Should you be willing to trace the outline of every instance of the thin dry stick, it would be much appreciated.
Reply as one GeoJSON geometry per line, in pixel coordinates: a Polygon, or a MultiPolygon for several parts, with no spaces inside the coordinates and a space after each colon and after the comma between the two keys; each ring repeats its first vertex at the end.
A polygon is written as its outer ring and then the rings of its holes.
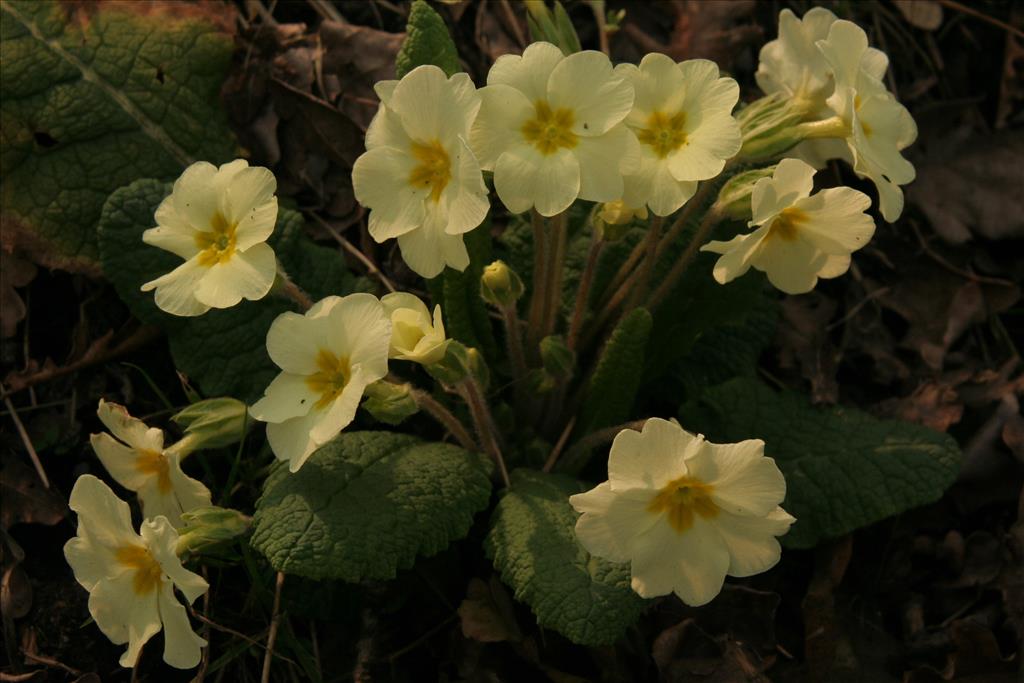
{"type": "Polygon", "coordinates": [[[526,47],[527,41],[523,33],[519,23],[509,3],[509,0],[499,0],[499,4],[507,22],[514,35],[517,42],[520,47],[526,47]]]}
{"type": "Polygon", "coordinates": [[[598,232],[594,231],[584,270],[582,274],[567,337],[567,347],[571,350],[575,349],[586,310],[599,258],[604,242],[598,232]]]}
{"type": "Polygon", "coordinates": [[[534,208],[531,213],[531,220],[533,231],[533,245],[534,253],[533,276],[531,284],[531,296],[528,314],[528,344],[531,350],[535,349],[539,339],[538,335],[543,322],[544,304],[546,292],[547,238],[543,219],[534,208]]]}
{"type": "Polygon", "coordinates": [[[504,485],[510,488],[510,481],[507,469],[499,446],[495,437],[496,432],[490,412],[475,380],[471,377],[463,381],[460,387],[474,421],[478,435],[485,451],[495,462],[499,469],[504,485]]]}
{"type": "Polygon", "coordinates": [[[553,237],[555,244],[554,251],[550,254],[549,265],[549,271],[547,283],[548,294],[545,309],[543,330],[540,339],[553,333],[556,326],[562,298],[562,283],[565,257],[567,248],[567,212],[555,216],[551,222],[553,237]]]}
{"type": "Polygon", "coordinates": [[[1024,31],[993,17],[987,15],[977,10],[953,0],[936,0],[942,5],[954,10],[974,17],[998,27],[1020,37],[1024,38],[1024,31]]]}
{"type": "Polygon", "coordinates": [[[276,572],[275,591],[272,612],[272,619],[267,638],[266,650],[264,659],[261,679],[261,683],[269,683],[272,659],[275,645],[280,623],[280,609],[281,595],[285,574],[282,572],[276,572]]]}
{"type": "Polygon", "coordinates": [[[461,421],[444,406],[425,391],[410,386],[410,392],[417,405],[445,427],[462,447],[468,450],[478,450],[478,445],[461,421]]]}
{"type": "Polygon", "coordinates": [[[9,397],[5,396],[3,400],[6,406],[37,473],[45,488],[50,489],[50,483],[42,464],[29,436],[14,406],[9,397]]]}
{"type": "Polygon", "coordinates": [[[397,291],[394,285],[369,257],[338,232],[338,230],[324,219],[312,212],[308,212],[320,225],[326,229],[342,248],[359,261],[366,268],[368,275],[378,278],[388,291],[393,293],[397,291]]]}
{"type": "Polygon", "coordinates": [[[722,216],[718,211],[713,208],[708,210],[687,248],[675,264],[651,297],[648,305],[651,310],[655,309],[670,292],[689,265],[694,259],[703,243],[722,216]]]}
{"type": "Polygon", "coordinates": [[[595,17],[598,31],[599,43],[600,50],[607,55],[610,54],[610,47],[606,23],[606,19],[604,14],[605,8],[604,2],[591,2],[590,4],[595,17]]]}

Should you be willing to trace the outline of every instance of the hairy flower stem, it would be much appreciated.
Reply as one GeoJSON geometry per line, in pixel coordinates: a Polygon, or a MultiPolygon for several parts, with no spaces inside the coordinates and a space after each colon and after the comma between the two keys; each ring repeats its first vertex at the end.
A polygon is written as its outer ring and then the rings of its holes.
{"type": "Polygon", "coordinates": [[[642,303],[643,297],[647,294],[657,255],[663,221],[662,217],[654,215],[649,226],[645,241],[645,257],[638,274],[636,283],[629,298],[628,303],[625,307],[624,312],[628,312],[642,303]]]}
{"type": "Polygon", "coordinates": [[[550,238],[555,248],[549,250],[549,264],[548,277],[546,285],[547,293],[543,323],[540,339],[550,335],[555,331],[562,300],[562,284],[565,258],[567,247],[567,211],[554,217],[550,222],[550,238]]]}
{"type": "Polygon", "coordinates": [[[277,266],[277,280],[274,289],[282,295],[291,300],[299,307],[302,312],[308,311],[312,306],[314,302],[288,275],[279,262],[277,266]]]}
{"type": "Polygon", "coordinates": [[[579,285],[575,304],[567,335],[567,349],[575,350],[590,294],[599,258],[604,242],[598,232],[594,231],[585,267],[579,285]]]}
{"type": "Polygon", "coordinates": [[[480,448],[467,429],[457,417],[428,393],[419,389],[410,387],[410,392],[417,405],[449,431],[458,443],[465,449],[474,451],[480,448]]]}
{"type": "Polygon", "coordinates": [[[547,234],[542,216],[534,209],[531,213],[531,220],[533,231],[533,245],[534,257],[533,276],[531,284],[531,294],[527,321],[528,346],[532,355],[537,352],[544,312],[544,305],[546,292],[547,260],[547,234]]]}
{"type": "MultiPolygon", "coordinates": [[[[583,338],[581,346],[588,347],[611,320],[615,319],[617,311],[632,290],[639,276],[639,271],[635,269],[624,271],[623,268],[628,265],[631,269],[646,252],[646,241],[640,241],[630,256],[620,269],[606,291],[611,292],[611,297],[590,326],[583,338]]],[[[679,237],[684,231],[694,211],[703,204],[713,185],[705,180],[700,186],[695,194],[686,204],[660,240],[656,252],[656,258],[662,257],[666,251],[679,237]]]]}
{"type": "Polygon", "coordinates": [[[497,431],[488,406],[475,379],[469,377],[459,385],[460,392],[468,406],[481,443],[485,452],[493,459],[499,470],[501,477],[506,488],[510,487],[510,481],[508,473],[497,439],[497,431]]]}
{"type": "Polygon", "coordinates": [[[521,388],[527,372],[527,366],[523,348],[519,317],[514,302],[499,307],[506,333],[506,343],[513,374],[513,381],[516,386],[517,390],[521,388]]]}
{"type": "Polygon", "coordinates": [[[722,214],[716,205],[708,210],[689,244],[684,252],[652,295],[649,302],[649,309],[654,310],[672,290],[686,270],[713,229],[722,218],[722,214]]]}

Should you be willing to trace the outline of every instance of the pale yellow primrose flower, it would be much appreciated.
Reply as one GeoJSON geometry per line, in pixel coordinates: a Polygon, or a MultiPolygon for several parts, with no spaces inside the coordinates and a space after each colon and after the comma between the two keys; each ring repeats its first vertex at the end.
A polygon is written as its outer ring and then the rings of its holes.
{"type": "Polygon", "coordinates": [[[587,492],[569,497],[571,505],[582,514],[575,526],[577,539],[591,554],[615,562],[630,562],[633,590],[646,599],[675,592],[686,604],[697,606],[708,603],[721,591],[725,576],[746,577],[765,571],[777,563],[782,552],[776,537],[785,534],[795,519],[778,506],[785,497],[786,483],[774,460],[763,456],[763,442],[757,439],[718,446],[685,431],[676,423],[653,417],[645,422],[642,431],[622,430],[613,441],[608,462],[609,480],[587,492]]]}
{"type": "Polygon", "coordinates": [[[482,105],[471,132],[471,143],[483,169],[494,172],[495,191],[508,210],[518,214],[533,207],[545,217],[563,212],[578,198],[599,203],[622,198],[623,189],[622,173],[636,165],[639,151],[634,136],[621,124],[633,105],[633,88],[625,79],[615,74],[606,54],[589,50],[565,56],[558,47],[544,41],[529,45],[522,55],[501,55],[489,71],[486,87],[479,90],[482,105]]]}
{"type": "Polygon", "coordinates": [[[438,275],[446,265],[462,272],[470,261],[462,237],[482,222],[489,208],[486,188],[479,165],[467,143],[470,125],[480,106],[480,98],[468,75],[460,72],[447,79],[439,67],[427,65],[412,70],[400,81],[381,81],[374,86],[382,103],[366,134],[366,152],[358,158],[353,168],[352,179],[357,201],[370,208],[368,231],[377,242],[397,238],[402,257],[413,271],[427,279],[438,275]]]}
{"type": "MultiPolygon", "coordinates": [[[[825,100],[835,91],[832,69],[816,45],[817,41],[826,39],[830,28],[838,19],[830,10],[820,7],[811,8],[800,20],[790,9],[783,9],[779,16],[778,38],[765,44],[760,52],[758,69],[754,77],[762,91],[769,95],[780,93],[787,95],[813,119],[822,119],[833,115],[825,100]]],[[[809,163],[816,168],[823,168],[829,159],[840,158],[852,164],[852,158],[844,141],[835,139],[816,139],[803,141],[788,153],[809,163]]],[[[869,48],[866,54],[864,67],[871,76],[881,80],[888,66],[888,57],[878,49],[869,48]]]]}
{"type": "Polygon", "coordinates": [[[652,53],[645,56],[639,65],[619,64],[614,71],[634,85],[635,93],[633,107],[625,121],[640,143],[640,167],[625,175],[623,200],[628,207],[647,206],[656,215],[667,216],[682,206],[695,193],[698,181],[714,177],[721,173],[726,161],[739,151],[742,143],[741,131],[731,112],[739,98],[739,86],[733,79],[720,77],[717,65],[707,60],[688,60],[678,64],[664,54],[652,53]]]}
{"type": "Polygon", "coordinates": [[[887,222],[895,221],[903,211],[904,199],[900,186],[913,181],[916,176],[915,167],[899,153],[917,139],[917,126],[908,110],[888,92],[878,76],[878,51],[869,48],[866,33],[853,22],[841,20],[832,24],[827,39],[816,43],[833,71],[836,91],[827,99],[828,106],[841,118],[846,129],[845,141],[852,156],[854,170],[859,176],[870,178],[878,190],[880,211],[887,222]]]}
{"type": "Polygon", "coordinates": [[[425,303],[414,295],[403,292],[395,292],[382,297],[381,302],[390,317],[392,328],[389,357],[428,365],[438,362],[444,357],[447,344],[440,305],[434,305],[433,318],[425,303]]]}
{"type": "Polygon", "coordinates": [[[96,413],[111,433],[91,434],[90,442],[96,454],[112,477],[124,488],[136,492],[140,500],[144,517],[151,518],[162,515],[176,528],[182,527],[181,513],[211,505],[211,493],[202,483],[185,475],[181,468],[179,454],[165,450],[163,430],[148,427],[140,420],[131,416],[124,407],[101,399],[96,413]]]}
{"type": "Polygon", "coordinates": [[[155,213],[156,227],[143,232],[143,242],[179,255],[185,262],[167,274],[142,285],[142,291],[156,290],[155,302],[163,311],[180,316],[198,316],[213,308],[226,308],[236,305],[243,299],[257,300],[268,294],[276,275],[276,257],[266,241],[273,231],[277,217],[276,179],[267,168],[249,167],[247,161],[239,159],[217,167],[207,162],[197,162],[188,167],[174,184],[172,194],[161,202],[155,213]]]}
{"type": "Polygon", "coordinates": [[[176,587],[190,605],[208,590],[208,584],[202,577],[184,568],[175,551],[179,535],[164,516],[144,521],[137,535],[132,527],[129,506],[117,497],[107,485],[92,475],[82,475],[75,483],[69,500],[70,508],[78,514],[77,536],[64,545],[64,554],[77,580],[89,593],[88,609],[101,631],[115,644],[128,644],[128,648],[120,658],[120,666],[133,667],[144,644],[160,631],[164,631],[164,661],[173,667],[187,669],[198,666],[202,649],[207,643],[192,630],[185,608],[174,591],[176,587]]]}
{"type": "Polygon", "coordinates": [[[711,241],[700,249],[724,255],[716,263],[713,273],[718,282],[724,284],[744,274],[751,267],[765,272],[773,286],[789,294],[805,293],[813,289],[819,278],[834,278],[846,272],[850,264],[850,254],[868,243],[875,229],[873,219],[864,213],[872,201],[862,193],[847,187],[825,189],[812,196],[814,169],[805,162],[793,158],[780,161],[771,177],[762,178],[755,184],[751,198],[752,219],[748,225],[759,229],[724,242],[711,241]]]}
{"type": "Polygon", "coordinates": [[[315,450],[338,434],[353,420],[365,387],[386,375],[392,327],[388,314],[379,300],[370,294],[358,293],[344,297],[330,296],[318,302],[304,314],[286,312],[277,317],[268,331],[266,343],[269,357],[283,370],[266,389],[263,397],[249,409],[255,419],[267,422],[267,437],[275,456],[280,460],[288,462],[290,471],[296,472],[315,450]]]}

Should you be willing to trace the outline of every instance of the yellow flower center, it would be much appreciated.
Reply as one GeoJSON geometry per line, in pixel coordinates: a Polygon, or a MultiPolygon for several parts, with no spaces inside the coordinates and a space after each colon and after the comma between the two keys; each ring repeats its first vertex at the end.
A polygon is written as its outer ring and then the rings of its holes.
{"type": "Polygon", "coordinates": [[[322,349],[318,352],[317,361],[318,371],[306,378],[307,384],[312,391],[320,396],[314,406],[319,410],[329,405],[341,394],[351,377],[350,363],[347,357],[337,356],[329,351],[322,349]]]}
{"type": "Polygon", "coordinates": [[[637,137],[640,142],[649,146],[659,158],[664,158],[686,144],[687,136],[683,129],[686,122],[686,115],[683,111],[670,116],[657,110],[648,117],[647,127],[637,131],[637,137]]]}
{"type": "Polygon", "coordinates": [[[197,232],[194,239],[201,252],[198,260],[201,266],[211,266],[217,263],[223,263],[230,259],[236,248],[236,224],[229,223],[221,213],[217,212],[211,220],[209,232],[197,232]]]}
{"type": "Polygon", "coordinates": [[[576,117],[570,108],[561,108],[553,110],[545,100],[538,100],[535,105],[535,116],[523,124],[521,131],[525,139],[532,144],[544,155],[550,155],[562,148],[573,149],[578,143],[578,137],[572,130],[576,117]]]}
{"type": "Polygon", "coordinates": [[[710,497],[713,487],[692,477],[684,476],[667,483],[656,495],[647,506],[647,511],[656,514],[665,514],[669,523],[675,531],[681,534],[693,527],[695,513],[704,519],[710,519],[717,516],[719,509],[710,497]]]}
{"type": "Polygon", "coordinates": [[[807,214],[801,210],[796,208],[786,208],[772,222],[766,239],[777,238],[787,241],[793,241],[797,239],[800,225],[808,220],[807,214]]]}
{"type": "Polygon", "coordinates": [[[167,458],[161,453],[153,450],[145,449],[137,450],[137,456],[135,464],[136,470],[144,474],[152,476],[156,476],[158,489],[161,493],[166,494],[172,490],[172,483],[170,477],[169,464],[167,458]]]}
{"type": "Polygon", "coordinates": [[[136,595],[143,596],[155,591],[159,588],[163,577],[163,572],[160,566],[146,548],[134,545],[127,545],[117,549],[115,553],[115,558],[118,563],[134,571],[133,580],[133,589],[136,595]]]}
{"type": "Polygon", "coordinates": [[[409,183],[417,188],[430,190],[430,199],[436,203],[440,200],[443,191],[451,179],[451,163],[447,152],[437,139],[424,145],[415,141],[411,143],[411,153],[419,163],[412,171],[409,178],[409,183]]]}

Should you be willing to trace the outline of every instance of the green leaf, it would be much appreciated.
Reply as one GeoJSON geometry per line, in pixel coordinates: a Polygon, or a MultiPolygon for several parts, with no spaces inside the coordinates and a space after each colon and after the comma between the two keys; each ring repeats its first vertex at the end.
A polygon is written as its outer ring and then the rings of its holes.
{"type": "Polygon", "coordinates": [[[471,263],[462,273],[449,267],[443,273],[443,310],[448,335],[466,345],[480,349],[488,360],[492,361],[496,358],[497,347],[490,318],[480,293],[480,280],[483,268],[492,261],[491,237],[489,231],[489,220],[464,236],[471,263]]]}
{"type": "Polygon", "coordinates": [[[766,454],[776,459],[787,480],[787,497],[782,506],[798,520],[781,542],[792,548],[809,548],[824,539],[845,535],[856,529],[938,499],[957,476],[961,457],[957,443],[949,436],[917,425],[893,420],[881,420],[849,407],[814,407],[805,396],[789,391],[777,392],[751,377],[736,378],[704,393],[700,399],[683,405],[680,415],[683,426],[705,434],[712,441],[729,443],[751,438],[764,439],[766,454]]]}
{"type": "Polygon", "coordinates": [[[675,363],[671,371],[672,377],[678,381],[681,392],[675,395],[675,399],[696,397],[702,391],[739,375],[755,375],[760,354],[772,341],[775,335],[778,316],[775,300],[762,296],[760,303],[752,307],[740,320],[716,326],[701,335],[682,359],[675,363]]]}
{"type": "Polygon", "coordinates": [[[420,65],[434,65],[440,67],[449,77],[461,70],[456,47],[441,16],[423,0],[416,0],[411,7],[406,29],[407,35],[396,58],[396,75],[401,78],[420,65]]]}
{"type": "Polygon", "coordinates": [[[645,309],[638,307],[621,319],[608,341],[586,392],[578,424],[578,434],[586,434],[597,429],[621,423],[629,416],[640,385],[644,363],[644,355],[652,325],[651,314],[645,309]]]}
{"type": "Polygon", "coordinates": [[[611,563],[590,555],[576,540],[574,528],[578,515],[568,502],[569,496],[584,491],[586,487],[569,477],[528,470],[515,470],[512,474],[512,485],[496,507],[491,520],[491,529],[485,540],[485,550],[506,583],[514,589],[516,598],[529,605],[541,626],[554,629],[580,645],[600,645],[614,642],[635,622],[645,608],[646,602],[631,590],[628,565],[611,563]]]}
{"type": "MultiPolygon", "coordinates": [[[[229,309],[212,311],[194,318],[175,317],[162,311],[153,303],[153,294],[139,291],[142,284],[170,271],[182,263],[179,257],[142,242],[141,233],[154,225],[153,214],[160,201],[171,192],[172,184],[150,179],[142,179],[113,192],[104,205],[99,223],[99,242],[102,264],[119,295],[135,316],[144,322],[161,326],[169,337],[171,351],[178,369],[193,378],[207,396],[233,396],[249,403],[258,399],[278,371],[266,352],[265,337],[273,318],[292,307],[288,302],[271,294],[257,302],[244,301],[229,309]]],[[[352,289],[352,279],[343,260],[336,251],[313,244],[303,234],[302,215],[282,207],[270,243],[285,268],[314,300],[330,294],[343,294],[352,289]]]]}
{"type": "Polygon", "coordinates": [[[332,578],[350,581],[394,579],[398,570],[412,567],[416,557],[433,555],[467,534],[475,514],[487,505],[490,495],[490,463],[484,457],[449,444],[425,442],[411,436],[387,432],[346,432],[316,451],[298,472],[291,474],[281,466],[268,479],[256,507],[251,545],[267,557],[276,570],[315,579],[332,578]]]}
{"type": "Polygon", "coordinates": [[[235,155],[236,145],[219,102],[219,91],[230,63],[234,39],[216,23],[224,20],[197,7],[195,12],[179,12],[173,3],[153,6],[132,3],[72,4],[2,0],[0,38],[0,139],[2,143],[2,200],[5,230],[45,265],[94,274],[100,273],[97,225],[104,201],[112,191],[140,177],[174,178],[193,160],[227,161],[235,155]]]}

